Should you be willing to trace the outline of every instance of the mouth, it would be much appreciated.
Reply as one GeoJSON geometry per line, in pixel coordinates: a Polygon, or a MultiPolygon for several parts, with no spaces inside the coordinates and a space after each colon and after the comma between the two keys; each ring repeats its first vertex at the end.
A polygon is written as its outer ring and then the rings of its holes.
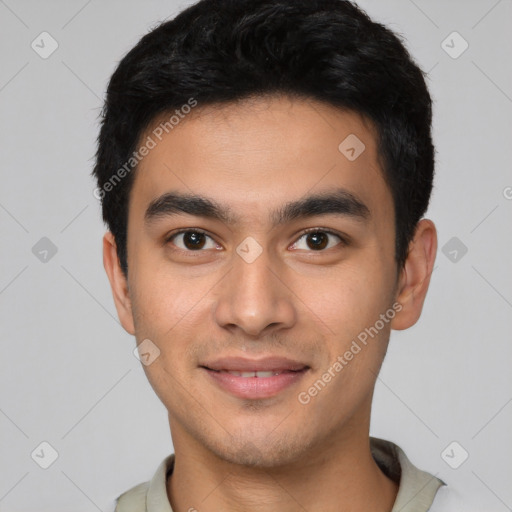
{"type": "Polygon", "coordinates": [[[247,378],[267,378],[283,374],[292,372],[293,373],[303,371],[301,370],[290,370],[266,371],[246,371],[222,370],[213,370],[204,366],[203,368],[219,373],[227,373],[238,377],[247,378]]]}
{"type": "Polygon", "coordinates": [[[233,396],[246,399],[262,399],[272,397],[298,383],[310,369],[308,365],[287,359],[279,358],[268,358],[256,361],[240,358],[223,358],[199,367],[206,372],[213,384],[233,396]]]}

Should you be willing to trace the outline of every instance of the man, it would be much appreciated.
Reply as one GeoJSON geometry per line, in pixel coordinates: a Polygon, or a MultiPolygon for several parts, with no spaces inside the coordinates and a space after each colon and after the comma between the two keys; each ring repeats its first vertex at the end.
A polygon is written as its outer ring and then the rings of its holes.
{"type": "Polygon", "coordinates": [[[132,488],[117,499],[116,512],[340,511],[411,512],[453,510],[453,495],[439,479],[414,467],[398,445],[369,437],[372,395],[392,329],[407,329],[418,321],[426,295],[437,249],[436,226],[423,216],[428,206],[434,174],[434,151],[431,138],[431,100],[422,74],[397,37],[350,2],[339,0],[203,0],[147,34],[121,61],[108,86],[94,174],[108,232],[104,236],[104,263],[121,323],[136,339],[146,376],[167,410],[175,453],[163,459],[152,480],[132,488]]]}

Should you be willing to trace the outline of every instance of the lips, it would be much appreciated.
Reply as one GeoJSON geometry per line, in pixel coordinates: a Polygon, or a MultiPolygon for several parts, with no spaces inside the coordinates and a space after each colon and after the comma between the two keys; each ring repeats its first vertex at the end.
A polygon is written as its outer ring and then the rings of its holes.
{"type": "Polygon", "coordinates": [[[221,370],[220,373],[228,373],[228,374],[245,378],[257,377],[258,378],[266,378],[282,374],[283,373],[291,371],[292,370],[272,371],[249,371],[247,372],[237,371],[221,370]]]}
{"type": "MultiPolygon", "coordinates": [[[[263,374],[267,372],[280,373],[292,371],[300,371],[310,367],[304,363],[281,357],[277,357],[273,356],[260,359],[250,359],[239,357],[228,357],[220,358],[200,365],[211,370],[222,372],[257,373],[263,374]]],[[[249,376],[261,376],[259,375],[246,375],[249,376]]],[[[272,375],[260,375],[263,377],[272,375]]]]}
{"type": "Polygon", "coordinates": [[[271,397],[298,383],[311,367],[303,363],[286,358],[278,357],[269,357],[257,360],[237,357],[215,359],[200,366],[204,370],[214,384],[226,392],[239,398],[250,399],[262,399],[271,397]]]}

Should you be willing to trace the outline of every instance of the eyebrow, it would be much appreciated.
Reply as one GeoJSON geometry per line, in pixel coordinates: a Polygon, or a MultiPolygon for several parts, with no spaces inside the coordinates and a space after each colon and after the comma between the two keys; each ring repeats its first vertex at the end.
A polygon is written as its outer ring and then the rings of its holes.
{"type": "MultiPolygon", "coordinates": [[[[270,212],[269,217],[273,227],[296,220],[321,215],[334,215],[348,217],[361,221],[367,221],[371,215],[368,207],[352,193],[341,188],[330,192],[312,195],[286,203],[281,207],[270,212]]],[[[232,225],[239,223],[239,219],[229,207],[221,205],[215,201],[207,197],[175,192],[168,192],[151,201],[145,212],[144,223],[148,226],[159,219],[184,214],[216,220],[232,225]]]]}

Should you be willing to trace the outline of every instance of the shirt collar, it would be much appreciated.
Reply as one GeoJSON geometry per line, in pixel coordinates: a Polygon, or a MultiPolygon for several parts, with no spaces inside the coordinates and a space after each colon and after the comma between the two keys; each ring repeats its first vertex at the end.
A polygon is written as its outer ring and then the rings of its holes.
{"type": "MultiPolygon", "coordinates": [[[[391,512],[427,512],[431,505],[439,488],[444,485],[443,481],[432,475],[415,467],[409,460],[400,447],[389,441],[371,437],[370,444],[372,454],[375,460],[384,473],[399,485],[398,493],[391,512]]],[[[152,479],[148,482],[139,485],[122,494],[117,500],[116,512],[173,512],[167,496],[166,488],[168,475],[172,473],[174,465],[174,454],[170,454],[160,463],[152,479]]]]}
{"type": "Polygon", "coordinates": [[[401,448],[392,442],[376,438],[370,438],[372,455],[379,466],[385,474],[399,485],[398,493],[391,512],[425,512],[429,510],[439,488],[446,484],[435,476],[419,469],[411,463],[401,448]]]}
{"type": "Polygon", "coordinates": [[[171,454],[162,461],[153,477],[149,483],[146,500],[146,507],[145,512],[173,512],[168,499],[167,492],[167,481],[168,475],[172,472],[174,465],[174,454],[171,454]]]}

